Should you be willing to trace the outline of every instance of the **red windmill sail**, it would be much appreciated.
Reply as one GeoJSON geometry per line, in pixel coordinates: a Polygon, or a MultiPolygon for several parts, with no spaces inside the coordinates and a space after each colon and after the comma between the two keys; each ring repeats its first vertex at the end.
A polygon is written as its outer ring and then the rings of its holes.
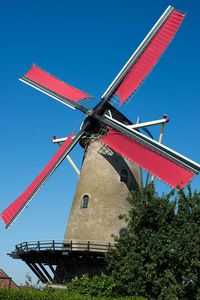
{"type": "Polygon", "coordinates": [[[161,27],[144,51],[130,70],[120,85],[116,90],[115,95],[118,95],[120,98],[120,104],[124,103],[136,90],[141,84],[147,75],[148,75],[163,53],[175,35],[182,22],[184,18],[185,14],[179,12],[174,9],[171,14],[161,27]]]}
{"type": "Polygon", "coordinates": [[[120,133],[110,129],[108,134],[100,139],[100,141],[130,160],[134,163],[143,168],[165,182],[175,188],[184,188],[191,180],[197,173],[187,167],[176,163],[173,159],[160,154],[152,150],[146,146],[125,136],[120,133]]]}
{"type": "Polygon", "coordinates": [[[135,92],[158,61],[172,40],[184,19],[185,15],[184,13],[178,11],[171,7],[169,7],[166,11],[161,17],[140,45],[133,54],[129,60],[109,87],[102,97],[107,99],[110,97],[115,99],[115,97],[119,98],[121,105],[135,92]]]}
{"type": "Polygon", "coordinates": [[[69,105],[69,106],[76,107],[75,103],[76,103],[84,99],[87,99],[92,98],[90,95],[85,93],[58,79],[42,69],[35,65],[34,64],[31,68],[20,80],[47,94],[52,97],[63,102],[62,100],[65,100],[65,103],[69,105]]]}
{"type": "Polygon", "coordinates": [[[43,184],[48,178],[55,170],[65,157],[67,154],[70,145],[72,141],[72,134],[70,134],[70,135],[46,166],[34,180],[22,194],[7,208],[1,213],[1,217],[3,220],[7,228],[11,225],[23,209],[28,203],[43,184]]]}

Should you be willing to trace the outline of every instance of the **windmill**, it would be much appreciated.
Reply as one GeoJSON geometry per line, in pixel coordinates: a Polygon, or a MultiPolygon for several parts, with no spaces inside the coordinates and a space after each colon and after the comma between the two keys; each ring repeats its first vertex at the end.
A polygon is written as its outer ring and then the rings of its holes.
{"type": "MultiPolygon", "coordinates": [[[[22,258],[42,281],[53,280],[43,265],[48,264],[55,276],[62,272],[62,263],[58,264],[57,261],[61,261],[62,255],[67,256],[71,255],[72,260],[79,261],[84,258],[84,263],[78,265],[76,272],[83,273],[90,264],[91,273],[95,273],[97,269],[101,269],[103,265],[102,254],[105,250],[105,243],[109,248],[112,242],[111,233],[116,234],[120,228],[123,233],[123,224],[113,222],[119,214],[127,211],[128,207],[125,200],[128,190],[141,187],[140,167],[144,169],[153,175],[175,188],[184,188],[200,170],[200,165],[140,132],[140,128],[157,124],[163,124],[168,121],[167,116],[160,120],[145,123],[133,124],[115,106],[121,105],[130,100],[134,93],[139,87],[161,56],[175,35],[184,18],[185,14],[169,6],[101,97],[99,102],[93,109],[87,109],[83,104],[85,100],[91,100],[91,96],[61,81],[35,65],[19,80],[44,93],[74,110],[79,110],[86,115],[80,130],[74,137],[71,133],[67,138],[54,139],[54,143],[61,143],[59,150],[36,178],[20,196],[0,214],[7,228],[9,228],[37,192],[71,151],[79,142],[85,149],[83,164],[64,240],[70,241],[61,244],[57,258],[44,251],[44,244],[38,243],[31,245],[27,243],[17,245],[15,251],[11,255],[16,258],[22,258]],[[92,197],[97,209],[85,210],[90,202],[92,197]],[[38,255],[41,249],[46,256],[44,263],[38,255]],[[120,199],[113,198],[113,194],[109,194],[113,189],[120,199]],[[92,168],[94,160],[102,168],[92,168]],[[96,179],[95,185],[91,180],[91,171],[96,179]],[[98,194],[100,199],[104,198],[103,202],[94,197],[94,193],[98,194]],[[123,185],[119,184],[117,177],[119,173],[123,185]],[[87,239],[87,244],[80,242],[87,239]],[[56,271],[52,266],[57,265],[56,271]],[[82,254],[86,250],[87,256],[82,254]],[[97,211],[104,216],[99,216],[97,211]],[[117,200],[124,198],[122,202],[117,200]]],[[[66,277],[71,277],[73,272],[68,270],[75,268],[68,262],[68,268],[66,277]]],[[[55,242],[50,245],[46,245],[45,251],[50,249],[57,250],[55,242]]]]}

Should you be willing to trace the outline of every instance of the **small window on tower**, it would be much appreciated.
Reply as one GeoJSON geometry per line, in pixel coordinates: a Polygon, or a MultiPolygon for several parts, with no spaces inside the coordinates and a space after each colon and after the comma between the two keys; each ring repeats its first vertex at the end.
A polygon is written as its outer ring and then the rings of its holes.
{"type": "Polygon", "coordinates": [[[128,230],[125,228],[121,228],[119,232],[119,236],[122,237],[128,234],[128,230]]]}
{"type": "Polygon", "coordinates": [[[128,182],[128,171],[126,169],[122,169],[120,175],[120,181],[126,183],[128,182]]]}
{"type": "Polygon", "coordinates": [[[89,200],[89,196],[88,195],[84,195],[82,199],[82,208],[87,208],[88,206],[89,200]]]}

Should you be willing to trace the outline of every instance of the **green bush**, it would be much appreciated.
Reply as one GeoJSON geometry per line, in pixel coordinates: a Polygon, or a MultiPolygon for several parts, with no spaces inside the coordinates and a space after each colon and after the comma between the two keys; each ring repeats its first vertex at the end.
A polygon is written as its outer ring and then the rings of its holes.
{"type": "Polygon", "coordinates": [[[95,276],[91,278],[86,274],[81,277],[82,278],[77,278],[73,279],[70,283],[67,284],[68,290],[69,291],[73,292],[77,292],[83,295],[98,296],[102,296],[106,297],[115,295],[115,284],[114,279],[110,276],[103,274],[99,276],[95,276]]]}
{"type": "MultiPolygon", "coordinates": [[[[94,297],[86,295],[86,296],[78,294],[71,293],[67,291],[59,291],[51,289],[45,290],[27,289],[23,289],[17,290],[13,289],[7,290],[9,289],[0,289],[0,300],[109,300],[114,300],[117,298],[112,297],[107,298],[103,297],[94,297]]],[[[139,297],[135,297],[121,298],[121,297],[116,299],[119,300],[144,300],[144,298],[139,297]]]]}

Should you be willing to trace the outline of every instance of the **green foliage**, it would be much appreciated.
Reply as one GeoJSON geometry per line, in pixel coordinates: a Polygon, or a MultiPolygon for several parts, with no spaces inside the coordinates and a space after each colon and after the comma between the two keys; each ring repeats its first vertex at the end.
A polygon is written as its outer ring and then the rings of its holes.
{"type": "MultiPolygon", "coordinates": [[[[7,290],[9,289],[0,289],[0,299],[3,300],[109,300],[107,299],[112,300],[117,299],[112,297],[107,298],[103,297],[92,297],[87,295],[87,296],[76,294],[67,292],[69,291],[58,291],[51,289],[46,290],[42,291],[43,290],[37,290],[33,288],[31,289],[23,289],[17,290],[13,289],[7,290]]],[[[118,300],[144,300],[144,298],[140,297],[133,297],[123,298],[119,297],[118,300]]]]}
{"type": "Polygon", "coordinates": [[[113,278],[104,274],[98,275],[100,276],[95,276],[91,278],[86,274],[81,277],[82,278],[77,278],[73,279],[70,283],[67,284],[68,290],[69,291],[73,292],[77,292],[83,295],[98,296],[104,296],[106,297],[111,296],[115,294],[115,283],[113,278]]]}
{"type": "Polygon", "coordinates": [[[134,192],[128,199],[132,206],[129,216],[121,216],[127,221],[128,229],[128,233],[119,238],[115,249],[111,250],[107,256],[107,261],[109,269],[115,282],[115,289],[118,295],[141,295],[148,298],[165,299],[200,299],[200,194],[196,192],[192,193],[189,187],[187,192],[181,191],[177,192],[173,191],[167,195],[158,196],[152,184],[140,191],[134,192]]]}

